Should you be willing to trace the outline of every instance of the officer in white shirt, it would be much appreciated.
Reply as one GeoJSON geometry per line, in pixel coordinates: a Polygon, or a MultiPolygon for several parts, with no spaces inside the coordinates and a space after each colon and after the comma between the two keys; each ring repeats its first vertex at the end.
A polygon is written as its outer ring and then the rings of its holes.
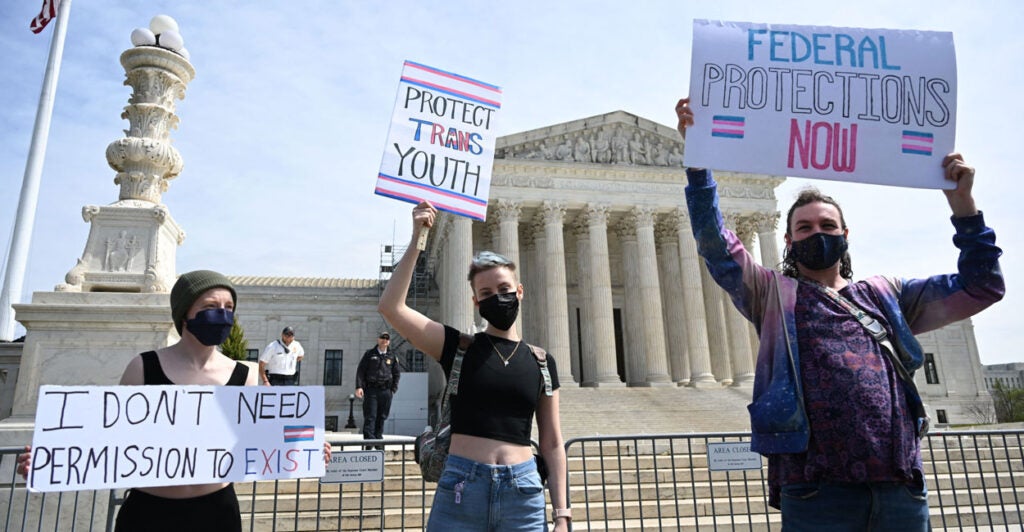
{"type": "Polygon", "coordinates": [[[304,351],[300,343],[295,338],[295,330],[289,326],[283,329],[280,339],[274,341],[267,345],[259,358],[259,372],[263,384],[276,386],[291,385],[297,385],[296,373],[297,363],[303,359],[304,351]]]}

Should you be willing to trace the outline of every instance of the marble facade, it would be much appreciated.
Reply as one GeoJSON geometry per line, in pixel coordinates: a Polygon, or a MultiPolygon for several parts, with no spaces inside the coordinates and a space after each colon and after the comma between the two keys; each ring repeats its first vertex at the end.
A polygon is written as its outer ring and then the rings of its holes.
{"type": "MultiPolygon", "coordinates": [[[[413,305],[430,317],[467,331],[483,327],[473,309],[466,271],[474,253],[488,248],[516,260],[526,291],[519,324],[527,340],[545,347],[556,359],[563,387],[681,386],[750,388],[758,339],[751,325],[738,313],[708,275],[691,236],[683,195],[685,181],[680,160],[666,156],[683,150],[675,130],[621,111],[499,138],[487,223],[442,214],[431,233],[424,263],[434,288],[413,305]],[[635,155],[629,145],[617,154],[605,150],[601,134],[633,139],[634,146],[655,146],[635,155]]],[[[327,387],[328,413],[346,419],[346,397],[353,391],[355,364],[384,324],[374,309],[380,288],[377,281],[235,277],[242,302],[240,318],[252,348],[262,348],[287,324],[297,327],[308,356],[300,378],[303,384],[321,384],[323,376],[316,361],[329,349],[345,349],[341,386],[327,387]]],[[[971,405],[992,406],[983,382],[972,323],[967,320],[918,337],[931,357],[930,366],[916,373],[916,381],[935,420],[940,410],[949,423],[972,422],[971,405]]],[[[724,221],[763,264],[778,264],[779,207],[773,193],[783,178],[718,172],[724,221]]],[[[436,363],[426,360],[432,394],[438,394],[445,381],[436,363]]],[[[401,354],[411,349],[396,337],[392,347],[401,354]]]]}

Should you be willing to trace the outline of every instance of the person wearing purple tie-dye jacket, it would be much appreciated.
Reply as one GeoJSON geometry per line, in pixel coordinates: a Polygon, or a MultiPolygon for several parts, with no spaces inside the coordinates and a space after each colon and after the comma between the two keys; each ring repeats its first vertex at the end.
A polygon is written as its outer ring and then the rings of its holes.
{"type": "MultiPolygon", "coordinates": [[[[959,154],[949,154],[942,162],[947,178],[957,183],[956,189],[944,191],[953,213],[954,243],[959,250],[958,272],[916,280],[876,276],[854,283],[846,239],[849,232],[837,201],[813,189],[803,191],[787,214],[783,272],[757,265],[734,233],[724,227],[714,179],[707,169],[687,169],[686,199],[697,247],[715,281],[725,290],[738,310],[755,325],[760,339],[750,413],[752,433],[751,449],[769,457],[769,504],[782,510],[783,530],[928,530],[928,507],[918,438],[928,425],[920,395],[899,374],[910,375],[923,364],[923,351],[914,336],[974,315],[1002,298],[1005,290],[994,233],[986,224],[971,195],[975,174],[959,154]],[[881,324],[882,332],[869,333],[868,324],[881,324]],[[853,317],[857,307],[869,317],[864,320],[853,317]],[[893,359],[887,355],[887,342],[895,346],[893,359]]],[[[694,122],[688,99],[681,99],[676,108],[681,134],[694,122]]]]}

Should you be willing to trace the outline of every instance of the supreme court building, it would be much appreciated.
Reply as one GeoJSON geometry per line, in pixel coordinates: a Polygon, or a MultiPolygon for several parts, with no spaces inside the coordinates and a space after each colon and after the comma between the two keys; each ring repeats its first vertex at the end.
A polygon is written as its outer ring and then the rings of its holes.
{"type": "MultiPolygon", "coordinates": [[[[472,256],[480,250],[491,249],[517,262],[525,293],[519,324],[526,341],[545,347],[556,360],[562,387],[639,387],[750,388],[758,342],[752,325],[741,316],[710,276],[697,254],[685,207],[682,139],[674,129],[619,111],[498,138],[486,223],[442,213],[433,229],[413,282],[409,303],[434,319],[466,331],[483,329],[472,305],[467,273],[472,256]]],[[[300,383],[327,385],[327,410],[345,420],[359,357],[387,327],[375,310],[383,281],[403,250],[384,246],[381,280],[304,279],[234,277],[245,303],[240,320],[254,349],[276,338],[283,325],[295,326],[306,351],[300,383]]],[[[970,423],[978,409],[991,409],[970,319],[920,336],[927,360],[915,379],[934,420],[939,423],[970,423]]],[[[718,172],[720,204],[726,223],[762,264],[776,265],[781,261],[775,231],[783,230],[774,191],[784,177],[718,172]]],[[[430,372],[430,396],[437,397],[446,382],[438,365],[412,350],[402,339],[393,338],[392,347],[403,356],[408,370],[430,372]]]]}

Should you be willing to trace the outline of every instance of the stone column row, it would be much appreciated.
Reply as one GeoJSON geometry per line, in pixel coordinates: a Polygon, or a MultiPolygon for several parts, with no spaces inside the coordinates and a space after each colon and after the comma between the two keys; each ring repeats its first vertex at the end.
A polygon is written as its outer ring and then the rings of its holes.
{"type": "MultiPolygon", "coordinates": [[[[685,210],[678,209],[657,218],[651,208],[634,207],[614,229],[622,240],[625,276],[625,307],[624,318],[628,384],[643,386],[676,383],[697,387],[749,383],[753,375],[753,347],[757,343],[751,326],[715,284],[697,252],[685,210]]],[[[531,327],[528,336],[547,348],[558,364],[560,382],[571,383],[574,368],[585,386],[621,386],[616,357],[608,233],[609,205],[591,203],[579,212],[571,229],[576,235],[579,280],[580,368],[570,358],[570,318],[567,294],[564,232],[567,206],[562,202],[544,201],[534,219],[527,221],[526,237],[519,239],[522,208],[516,201],[496,200],[489,226],[494,249],[516,262],[529,261],[531,302],[524,308],[536,314],[525,322],[531,327]]],[[[471,259],[472,243],[467,219],[454,217],[444,255],[445,278],[464,279],[464,269],[471,259]]],[[[727,216],[749,250],[755,229],[761,243],[761,253],[769,265],[777,264],[773,229],[777,217],[736,215],[727,216]]],[[[472,295],[466,283],[445,283],[453,301],[442,300],[442,310],[448,309],[449,323],[472,322],[471,312],[455,316],[469,305],[455,304],[455,300],[467,301],[472,295]],[[453,290],[464,285],[463,295],[454,295],[453,290]]]]}

